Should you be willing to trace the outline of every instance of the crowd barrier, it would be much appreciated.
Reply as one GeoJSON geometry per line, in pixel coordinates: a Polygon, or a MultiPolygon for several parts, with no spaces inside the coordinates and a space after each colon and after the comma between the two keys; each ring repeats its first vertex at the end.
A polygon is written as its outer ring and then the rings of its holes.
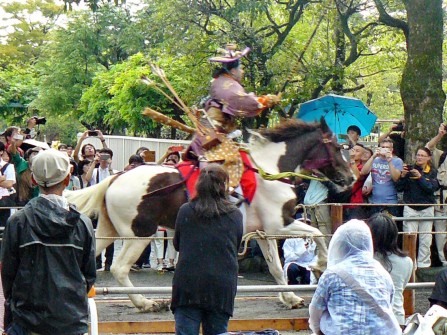
{"type": "MultiPolygon", "coordinates": [[[[253,292],[295,292],[314,291],[317,285],[295,285],[291,286],[283,285],[268,285],[266,286],[238,286],[238,293],[253,292]]],[[[120,287],[112,287],[108,288],[97,288],[96,292],[104,295],[109,294],[130,294],[134,293],[147,294],[167,294],[171,292],[171,287],[136,287],[132,288],[120,287]]],[[[414,289],[429,288],[434,287],[434,283],[414,283],[415,277],[415,271],[414,271],[404,292],[404,307],[406,315],[414,314],[414,289]]],[[[331,206],[332,233],[343,223],[343,206],[352,204],[332,203],[308,206],[300,205],[304,210],[321,206],[331,206]]],[[[415,263],[417,248],[416,250],[417,234],[428,234],[426,233],[412,232],[403,233],[403,249],[415,263]]],[[[91,328],[91,334],[97,334],[98,328],[98,318],[94,299],[89,299],[90,312],[92,325],[91,328]]],[[[252,233],[253,235],[245,239],[247,243],[250,238],[277,239],[304,237],[309,235],[267,235],[264,233],[252,233]]],[[[112,239],[117,240],[140,239],[147,239],[151,240],[156,239],[172,239],[172,237],[104,237],[98,236],[97,239],[112,239]]],[[[410,218],[414,221],[419,220],[447,220],[447,216],[436,216],[434,217],[426,217],[410,218]]],[[[401,221],[409,219],[405,217],[394,217],[394,220],[401,221]]],[[[447,234],[447,232],[430,232],[433,234],[447,234]]],[[[375,206],[388,206],[391,204],[375,204],[375,206]]],[[[0,209],[15,208],[22,208],[20,207],[0,207],[0,209]]],[[[371,204],[357,204],[361,206],[374,206],[371,204]]],[[[404,206],[404,204],[393,204],[393,206],[404,206]]],[[[434,206],[440,206],[440,204],[430,204],[434,206]]],[[[421,205],[427,206],[427,204],[414,204],[421,205]]],[[[324,237],[330,235],[320,235],[324,237]]]]}

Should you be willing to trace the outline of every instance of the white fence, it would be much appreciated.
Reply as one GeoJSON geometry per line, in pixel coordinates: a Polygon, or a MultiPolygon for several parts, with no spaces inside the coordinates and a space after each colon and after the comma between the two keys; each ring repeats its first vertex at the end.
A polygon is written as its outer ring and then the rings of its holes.
{"type": "MultiPolygon", "coordinates": [[[[163,156],[170,146],[181,145],[185,146],[189,145],[190,141],[147,138],[120,136],[104,135],[107,145],[113,152],[112,168],[121,171],[128,164],[128,160],[131,155],[135,154],[137,149],[143,146],[156,153],[156,161],[163,156]]],[[[98,149],[103,147],[99,139],[94,137],[88,137],[83,141],[82,145],[89,143],[94,145],[98,149]]],[[[77,137],[79,139],[82,133],[79,133],[77,137]]]]}

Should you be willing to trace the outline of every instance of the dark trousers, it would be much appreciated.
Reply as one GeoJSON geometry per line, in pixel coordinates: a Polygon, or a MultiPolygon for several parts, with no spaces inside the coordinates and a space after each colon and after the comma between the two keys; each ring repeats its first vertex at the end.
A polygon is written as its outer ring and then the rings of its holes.
{"type": "Polygon", "coordinates": [[[393,216],[398,217],[402,217],[403,213],[403,206],[396,206],[390,205],[392,206],[373,206],[369,207],[369,217],[373,215],[374,214],[381,212],[387,212],[393,216]]]}
{"type": "Polygon", "coordinates": [[[150,242],[149,244],[142,253],[136,263],[140,268],[144,265],[142,264],[150,264],[150,257],[151,247],[150,242]]]}
{"type": "Polygon", "coordinates": [[[176,307],[174,314],[175,320],[175,331],[176,335],[197,335],[200,331],[200,325],[202,324],[203,335],[215,335],[227,333],[228,322],[230,317],[229,314],[205,310],[199,308],[188,306],[176,307]]]}
{"type": "Polygon", "coordinates": [[[368,218],[368,215],[364,207],[360,206],[355,206],[357,207],[348,208],[344,208],[343,212],[343,219],[344,221],[348,221],[352,219],[356,219],[363,220],[368,218]]]}
{"type": "MultiPolygon", "coordinates": [[[[110,268],[112,264],[114,253],[114,243],[113,243],[107,247],[105,251],[105,261],[104,263],[106,268],[110,269],[110,268]]],[[[96,268],[98,269],[102,268],[102,255],[98,255],[96,258],[96,268]]]]}
{"type": "MultiPolygon", "coordinates": [[[[9,208],[7,209],[0,209],[0,225],[1,227],[5,227],[7,221],[10,216],[10,210],[9,208]]],[[[0,207],[6,207],[15,206],[15,203],[13,199],[9,196],[3,196],[0,200],[0,207]]]]}
{"type": "MultiPolygon", "coordinates": [[[[114,253],[114,243],[113,243],[107,247],[105,253],[105,267],[109,269],[111,269],[110,268],[112,264],[114,253]]],[[[102,259],[100,254],[96,258],[96,268],[98,269],[102,268],[102,259]]],[[[96,229],[98,221],[97,219],[92,219],[92,224],[94,229],[95,228],[96,229]]]]}
{"type": "Polygon", "coordinates": [[[287,271],[288,284],[291,285],[299,285],[310,284],[310,271],[303,267],[293,263],[288,266],[287,271]]]}

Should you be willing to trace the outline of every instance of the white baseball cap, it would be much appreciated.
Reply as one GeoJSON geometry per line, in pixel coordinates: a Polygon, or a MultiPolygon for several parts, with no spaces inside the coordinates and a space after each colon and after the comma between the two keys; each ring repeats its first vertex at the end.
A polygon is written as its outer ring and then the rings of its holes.
{"type": "Polygon", "coordinates": [[[35,156],[32,161],[31,169],[33,178],[35,182],[39,185],[43,187],[50,187],[55,185],[63,181],[70,172],[70,164],[68,155],[64,152],[53,149],[44,150],[35,156]]]}

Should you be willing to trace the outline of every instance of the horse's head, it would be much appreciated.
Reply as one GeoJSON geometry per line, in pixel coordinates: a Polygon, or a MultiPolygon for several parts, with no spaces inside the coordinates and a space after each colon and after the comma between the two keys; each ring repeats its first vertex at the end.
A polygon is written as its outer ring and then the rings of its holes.
{"type": "Polygon", "coordinates": [[[295,119],[286,121],[274,128],[264,129],[257,132],[251,131],[250,146],[252,156],[257,164],[271,174],[282,172],[315,172],[326,177],[331,180],[336,184],[342,187],[350,186],[355,179],[348,163],[343,157],[341,153],[341,148],[323,118],[320,123],[305,123],[300,120],[295,119]]]}
{"type": "Polygon", "coordinates": [[[318,149],[311,151],[303,166],[304,169],[311,169],[319,171],[325,176],[336,184],[343,187],[350,186],[355,181],[355,177],[348,163],[341,153],[342,148],[337,142],[336,137],[335,137],[323,118],[321,117],[320,126],[322,137],[321,142],[317,146],[318,149]]]}

